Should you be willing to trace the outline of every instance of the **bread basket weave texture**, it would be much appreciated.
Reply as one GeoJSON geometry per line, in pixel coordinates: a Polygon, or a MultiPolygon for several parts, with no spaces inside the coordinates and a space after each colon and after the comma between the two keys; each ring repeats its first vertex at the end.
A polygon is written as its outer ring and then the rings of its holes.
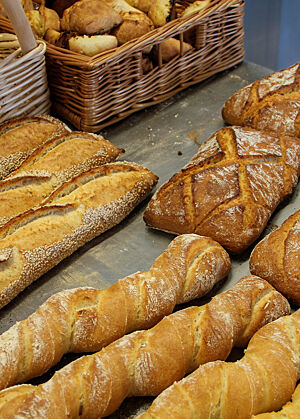
{"type": "MultiPolygon", "coordinates": [[[[173,20],[141,37],[116,48],[92,57],[88,57],[47,43],[46,59],[48,80],[54,112],[72,123],[76,128],[91,132],[97,132],[103,128],[119,121],[131,114],[142,109],[166,100],[178,92],[215,74],[241,62],[245,56],[243,43],[244,35],[244,0],[213,0],[208,8],[195,14],[173,20]],[[150,71],[144,69],[145,51],[158,47],[158,57],[161,57],[160,50],[161,42],[173,37],[180,39],[180,54],[165,64],[160,58],[150,71]],[[183,43],[187,30],[193,36],[192,49],[183,55],[183,43]]],[[[194,1],[178,0],[176,4],[178,14],[194,1]]],[[[4,18],[0,18],[0,27],[9,31],[9,22],[4,18]]]]}

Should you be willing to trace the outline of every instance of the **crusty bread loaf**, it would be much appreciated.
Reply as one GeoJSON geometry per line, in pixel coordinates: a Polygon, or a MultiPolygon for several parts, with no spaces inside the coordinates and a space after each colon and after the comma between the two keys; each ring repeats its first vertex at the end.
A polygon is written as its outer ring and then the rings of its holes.
{"type": "Polygon", "coordinates": [[[6,176],[21,165],[21,164],[35,149],[48,140],[54,135],[62,134],[70,131],[67,126],[57,119],[45,115],[34,117],[28,117],[3,123],[0,127],[0,180],[6,176]]]}
{"type": "Polygon", "coordinates": [[[293,303],[300,305],[300,210],[290,216],[279,228],[268,235],[256,245],[251,254],[249,263],[251,273],[259,276],[265,279],[272,284],[275,288],[286,296],[293,303]]]}
{"type": "Polygon", "coordinates": [[[147,331],[138,331],[119,339],[97,353],[81,358],[55,373],[49,381],[38,386],[20,385],[0,392],[0,418],[7,419],[12,417],[41,418],[76,418],[99,419],[112,413],[127,396],[153,395],[157,394],[173,382],[184,376],[185,373],[194,369],[201,363],[220,358],[225,359],[234,344],[244,344],[256,330],[267,322],[289,312],[289,306],[287,300],[265,281],[259,278],[251,279],[245,277],[229,291],[218,295],[207,305],[200,307],[191,307],[166,317],[153,328],[147,331]]]}
{"type": "Polygon", "coordinates": [[[275,412],[263,413],[256,415],[252,416],[253,419],[299,419],[300,413],[300,384],[299,384],[294,392],[292,396],[292,401],[291,401],[284,405],[280,411],[275,412]]]}
{"type": "Polygon", "coordinates": [[[237,92],[225,102],[222,112],[223,119],[230,124],[239,125],[243,125],[262,130],[270,131],[274,131],[279,134],[294,136],[300,136],[300,65],[298,63],[288,68],[274,73],[245,87],[237,92]]]}
{"type": "Polygon", "coordinates": [[[47,200],[48,205],[22,214],[12,219],[0,229],[0,262],[1,266],[0,277],[1,281],[0,292],[0,308],[6,304],[32,282],[88,241],[117,224],[131,212],[135,206],[143,200],[150,192],[157,182],[157,177],[150,171],[134,163],[123,162],[121,163],[110,163],[91,170],[80,175],[65,183],[52,194],[47,200]]]}
{"type": "Polygon", "coordinates": [[[144,216],[144,220],[148,226],[178,234],[194,232],[201,235],[210,236],[231,252],[238,253],[244,250],[259,236],[277,205],[292,192],[297,183],[300,172],[300,143],[298,139],[290,137],[279,137],[274,134],[265,133],[248,128],[236,127],[227,127],[216,132],[200,147],[199,151],[185,167],[158,189],[147,206],[144,216]]]}
{"type": "Polygon", "coordinates": [[[250,342],[243,358],[235,363],[228,363],[220,361],[210,362],[200,367],[194,372],[181,381],[174,384],[158,396],[147,412],[139,416],[140,419],[163,419],[167,418],[204,419],[212,417],[216,419],[249,419],[251,415],[278,409],[290,399],[300,375],[300,310],[291,315],[283,317],[265,326],[256,332],[250,342]]]}
{"type": "Polygon", "coordinates": [[[159,27],[164,25],[175,17],[175,7],[176,5],[175,0],[153,0],[153,1],[149,9],[148,14],[150,18],[156,27],[159,27]]]}
{"type": "Polygon", "coordinates": [[[95,352],[113,341],[132,331],[151,327],[168,314],[172,312],[175,304],[183,303],[202,296],[209,292],[213,286],[228,275],[231,264],[227,252],[217,243],[211,239],[192,234],[177,236],[154,262],[148,272],[138,272],[122,279],[107,289],[80,288],[61,292],[54,295],[43,304],[28,318],[16,324],[0,336],[0,353],[5,354],[0,365],[0,389],[25,381],[44,372],[57,363],[66,352],[95,352]],[[35,350],[38,346],[40,351],[35,350]]]}
{"type": "Polygon", "coordinates": [[[115,160],[123,150],[119,149],[102,137],[97,135],[80,132],[73,132],[62,136],[54,137],[49,141],[35,150],[21,165],[21,166],[8,177],[0,182],[0,225],[5,224],[10,219],[30,209],[40,205],[52,192],[64,182],[69,180],[77,175],[90,169],[115,160]]]}

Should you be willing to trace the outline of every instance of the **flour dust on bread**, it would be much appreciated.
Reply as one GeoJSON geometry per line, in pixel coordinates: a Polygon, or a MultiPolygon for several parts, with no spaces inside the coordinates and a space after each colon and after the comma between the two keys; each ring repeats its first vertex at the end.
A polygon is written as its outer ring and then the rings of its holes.
{"type": "Polygon", "coordinates": [[[141,419],[183,419],[206,419],[210,417],[217,419],[248,419],[253,415],[279,409],[290,400],[300,376],[300,309],[293,314],[280,318],[266,325],[257,331],[251,339],[243,357],[237,362],[227,362],[217,361],[207,363],[179,382],[175,383],[159,395],[147,412],[137,417],[141,419]]]}
{"type": "Polygon", "coordinates": [[[82,174],[65,183],[47,198],[47,204],[37,209],[30,210],[12,219],[0,229],[0,307],[4,306],[26,287],[46,272],[87,242],[122,221],[151,191],[157,182],[157,176],[150,171],[135,163],[123,162],[103,165],[82,174]]]}
{"type": "Polygon", "coordinates": [[[300,209],[293,214],[277,229],[268,235],[256,245],[251,254],[249,263],[251,273],[259,276],[263,278],[273,285],[276,289],[288,298],[292,302],[299,306],[300,304],[300,209]]]}
{"type": "Polygon", "coordinates": [[[244,250],[257,239],[265,227],[271,215],[280,202],[284,200],[293,190],[297,184],[300,171],[300,141],[296,138],[280,136],[251,129],[236,126],[221,129],[211,136],[205,143],[201,145],[198,152],[184,168],[158,189],[150,201],[144,214],[144,220],[148,226],[176,234],[195,233],[211,237],[231,252],[238,253],[244,250]]]}
{"type": "Polygon", "coordinates": [[[0,393],[0,416],[4,419],[24,416],[28,419],[40,417],[45,418],[75,418],[98,419],[114,412],[126,397],[133,396],[156,395],[174,382],[203,363],[217,359],[225,359],[234,345],[245,345],[256,330],[267,323],[289,312],[290,308],[287,300],[263,279],[244,277],[231,289],[214,297],[210,303],[199,307],[190,307],[166,317],[152,329],[134,332],[117,340],[97,353],[85,356],[57,371],[49,381],[38,386],[26,385],[15,386],[0,393]]]}
{"type": "Polygon", "coordinates": [[[300,62],[288,68],[274,73],[245,87],[237,92],[225,102],[222,112],[223,119],[230,124],[237,125],[245,125],[259,130],[274,131],[279,134],[293,136],[300,136],[300,62]]]}
{"type": "Polygon", "coordinates": [[[127,333],[137,330],[152,327],[165,316],[172,312],[176,304],[184,303],[207,294],[215,285],[226,277],[230,270],[231,265],[229,255],[219,244],[209,238],[191,234],[177,236],[154,262],[148,272],[138,272],[121,279],[107,289],[81,288],[59,292],[51,297],[26,319],[17,323],[0,336],[0,351],[2,355],[0,366],[0,389],[25,381],[42,374],[58,362],[65,353],[70,352],[86,353],[97,351],[127,333]]]}

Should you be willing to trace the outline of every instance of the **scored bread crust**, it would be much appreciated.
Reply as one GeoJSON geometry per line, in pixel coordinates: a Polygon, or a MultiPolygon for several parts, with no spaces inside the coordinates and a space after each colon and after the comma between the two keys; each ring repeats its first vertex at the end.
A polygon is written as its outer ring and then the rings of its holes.
{"type": "Polygon", "coordinates": [[[245,277],[231,289],[214,297],[210,303],[200,307],[191,307],[166,317],[152,329],[132,333],[119,339],[97,353],[83,357],[56,372],[49,381],[38,386],[20,385],[0,392],[0,416],[4,419],[24,416],[28,419],[37,417],[50,418],[77,418],[96,419],[107,416],[118,408],[126,396],[155,395],[202,363],[217,359],[225,359],[235,344],[245,344],[257,329],[268,322],[288,313],[290,309],[286,299],[265,281],[259,278],[245,277]]]}
{"type": "Polygon", "coordinates": [[[300,305],[300,209],[293,214],[277,229],[268,235],[255,246],[250,256],[249,266],[252,274],[260,276],[270,283],[293,303],[300,305]]]}
{"type": "Polygon", "coordinates": [[[200,147],[198,152],[184,168],[158,189],[148,204],[144,214],[144,220],[148,226],[176,234],[193,233],[212,237],[228,250],[234,253],[240,253],[256,240],[265,227],[271,215],[278,205],[282,201],[292,192],[297,183],[300,172],[300,144],[297,138],[278,136],[274,134],[257,131],[249,128],[235,126],[221,129],[214,134],[200,147]]]}
{"type": "Polygon", "coordinates": [[[209,238],[196,235],[182,235],[175,238],[155,261],[147,272],[138,272],[121,279],[107,289],[81,288],[59,292],[51,297],[28,318],[16,324],[0,336],[0,351],[2,355],[0,366],[0,389],[22,382],[42,374],[58,362],[65,353],[70,352],[84,353],[98,351],[113,341],[132,331],[151,327],[165,316],[173,311],[175,304],[183,303],[207,294],[216,284],[227,276],[231,266],[230,259],[226,251],[217,243],[209,238]]]}
{"type": "Polygon", "coordinates": [[[243,125],[262,130],[270,131],[274,131],[280,134],[292,136],[300,136],[300,62],[290,67],[274,73],[243,88],[237,92],[225,102],[222,111],[223,119],[230,124],[237,125],[243,125]]]}
{"type": "Polygon", "coordinates": [[[40,116],[23,118],[6,122],[0,125],[0,179],[5,177],[20,166],[27,157],[34,152],[35,149],[47,141],[53,136],[69,132],[72,131],[63,122],[53,117],[46,115],[42,115],[40,116]]]}
{"type": "Polygon", "coordinates": [[[63,184],[57,191],[55,195],[51,195],[47,200],[48,205],[24,213],[12,219],[0,229],[0,262],[1,266],[0,275],[0,307],[4,306],[26,287],[50,269],[85,243],[117,224],[129,214],[151,191],[157,182],[157,176],[150,171],[135,163],[124,162],[107,164],[84,173],[63,184]]]}

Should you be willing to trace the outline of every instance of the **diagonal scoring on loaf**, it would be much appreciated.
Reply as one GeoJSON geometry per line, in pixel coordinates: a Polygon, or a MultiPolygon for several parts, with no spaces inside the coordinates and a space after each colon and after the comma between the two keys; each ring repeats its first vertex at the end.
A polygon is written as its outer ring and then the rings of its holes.
{"type": "Polygon", "coordinates": [[[140,419],[153,418],[190,418],[205,419],[212,416],[216,418],[229,418],[244,419],[249,418],[258,413],[280,409],[282,405],[289,400],[294,390],[296,383],[300,376],[300,310],[289,316],[285,316],[266,325],[257,331],[251,339],[242,359],[234,363],[218,361],[208,363],[200,367],[190,375],[171,386],[159,395],[147,412],[139,416],[140,419]]]}
{"type": "Polygon", "coordinates": [[[185,167],[159,188],[150,201],[143,216],[147,225],[178,234],[193,232],[204,235],[209,235],[233,252],[241,251],[251,244],[260,234],[277,205],[290,193],[296,185],[300,171],[300,145],[296,138],[282,137],[256,131],[248,128],[230,127],[220,130],[209,139],[200,147],[199,151],[185,167]]]}
{"type": "Polygon", "coordinates": [[[235,292],[231,290],[217,296],[209,303],[201,307],[192,307],[177,312],[166,317],[152,329],[132,333],[112,343],[97,353],[83,357],[56,372],[49,381],[38,386],[16,386],[0,392],[0,415],[5,419],[13,415],[25,415],[27,419],[38,417],[80,418],[98,419],[108,415],[118,408],[124,398],[130,396],[155,395],[196,367],[201,363],[217,359],[225,359],[233,346],[244,333],[249,323],[252,323],[252,331],[248,338],[258,329],[267,322],[289,313],[289,306],[284,297],[270,286],[267,282],[256,277],[247,277],[242,279],[234,286],[235,292]],[[199,348],[195,357],[195,345],[199,348]],[[257,303],[257,310],[251,311],[257,303]]]}
{"type": "MultiPolygon", "coordinates": [[[[124,278],[104,291],[91,288],[82,288],[60,292],[54,295],[43,304],[28,318],[16,324],[6,332],[0,336],[0,385],[1,389],[41,374],[57,363],[66,352],[91,352],[99,350],[116,339],[134,330],[151,327],[165,316],[173,311],[175,305],[206,294],[213,286],[227,275],[230,269],[230,259],[225,250],[211,239],[194,235],[183,235],[175,238],[158,258],[153,263],[148,272],[139,272],[124,278]],[[216,260],[214,264],[215,269],[213,282],[207,267],[206,253],[213,253],[216,260]],[[200,287],[197,283],[204,283],[200,287]]],[[[13,249],[5,249],[4,261],[8,260],[13,249]]]]}

